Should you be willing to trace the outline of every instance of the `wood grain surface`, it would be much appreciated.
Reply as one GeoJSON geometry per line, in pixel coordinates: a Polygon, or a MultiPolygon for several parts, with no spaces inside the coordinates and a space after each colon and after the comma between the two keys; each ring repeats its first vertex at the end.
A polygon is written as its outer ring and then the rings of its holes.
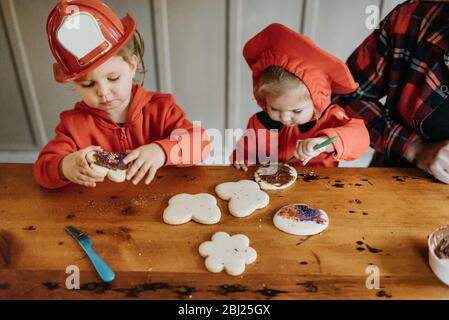
{"type": "Polygon", "coordinates": [[[449,299],[449,289],[434,276],[428,264],[427,235],[440,226],[449,224],[449,187],[414,169],[382,168],[355,169],[346,168],[298,168],[298,181],[287,190],[270,192],[270,205],[245,218],[235,218],[228,213],[227,202],[217,199],[223,216],[217,225],[203,225],[193,222],[178,226],[163,224],[162,213],[172,195],[180,193],[214,193],[214,187],[222,182],[252,179],[254,168],[246,173],[227,167],[162,168],[150,187],[143,184],[135,186],[128,182],[117,184],[107,181],[91,189],[75,185],[56,190],[44,190],[33,181],[31,164],[0,164],[0,299],[262,299],[449,299]],[[251,246],[257,250],[258,258],[241,276],[233,277],[225,273],[215,274],[206,271],[203,258],[198,254],[198,246],[217,231],[225,231],[231,234],[242,233],[249,237],[251,246]],[[310,237],[299,237],[280,232],[272,223],[273,214],[282,206],[300,202],[325,210],[330,218],[330,225],[322,234],[310,237]],[[80,246],[63,230],[66,225],[76,226],[92,236],[93,247],[117,274],[111,285],[102,283],[80,246]],[[80,267],[81,290],[67,290],[65,283],[69,264],[80,267]],[[371,265],[378,268],[380,275],[380,289],[368,289],[365,284],[369,275],[366,271],[371,265]]]}

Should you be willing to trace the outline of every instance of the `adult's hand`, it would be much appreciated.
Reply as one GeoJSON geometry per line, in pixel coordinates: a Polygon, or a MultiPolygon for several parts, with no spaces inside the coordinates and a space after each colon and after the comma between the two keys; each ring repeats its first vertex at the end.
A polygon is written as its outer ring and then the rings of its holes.
{"type": "Polygon", "coordinates": [[[405,154],[405,158],[414,165],[430,174],[440,181],[449,184],[449,140],[447,140],[436,142],[426,142],[417,136],[411,143],[405,154]]]}

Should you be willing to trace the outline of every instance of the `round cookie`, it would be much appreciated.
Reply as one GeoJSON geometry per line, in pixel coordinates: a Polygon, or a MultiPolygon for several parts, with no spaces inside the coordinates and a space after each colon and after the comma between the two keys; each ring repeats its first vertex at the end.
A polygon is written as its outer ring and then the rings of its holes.
{"type": "Polygon", "coordinates": [[[295,235],[306,236],[314,235],[323,232],[328,227],[329,221],[329,217],[323,210],[311,208],[305,204],[299,203],[301,204],[292,204],[283,207],[277,211],[273,218],[274,225],[279,229],[284,232],[295,235]]]}
{"type": "Polygon", "coordinates": [[[278,163],[273,164],[265,165],[260,166],[256,172],[254,176],[255,180],[263,190],[279,190],[287,188],[294,184],[297,178],[297,170],[288,164],[278,163]]]}

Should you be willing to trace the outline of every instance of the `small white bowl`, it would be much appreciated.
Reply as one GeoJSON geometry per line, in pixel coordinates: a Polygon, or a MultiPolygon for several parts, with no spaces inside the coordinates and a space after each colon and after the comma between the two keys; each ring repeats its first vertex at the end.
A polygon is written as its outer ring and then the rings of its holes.
{"type": "Polygon", "coordinates": [[[444,283],[449,286],[449,258],[439,258],[435,253],[435,249],[439,242],[443,237],[449,237],[449,226],[444,226],[437,229],[431,233],[428,237],[429,260],[429,264],[432,270],[437,277],[444,283]]]}

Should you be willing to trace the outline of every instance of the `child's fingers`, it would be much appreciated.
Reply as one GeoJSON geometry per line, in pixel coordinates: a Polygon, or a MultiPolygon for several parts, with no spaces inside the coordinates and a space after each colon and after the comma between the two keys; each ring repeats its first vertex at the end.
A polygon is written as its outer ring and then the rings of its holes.
{"type": "Polygon", "coordinates": [[[143,164],[144,163],[140,160],[138,160],[134,162],[129,169],[128,169],[126,178],[127,180],[131,180],[143,164]]]}
{"type": "Polygon", "coordinates": [[[94,146],[92,145],[83,149],[86,153],[91,151],[98,150],[103,150],[101,146],[94,146]]]}
{"type": "Polygon", "coordinates": [[[93,170],[89,167],[88,168],[82,169],[81,168],[80,173],[93,179],[97,181],[103,181],[105,176],[93,170]]]}
{"type": "Polygon", "coordinates": [[[311,139],[309,142],[305,144],[305,150],[307,154],[311,155],[315,153],[314,146],[314,144],[311,139]]]}
{"type": "Polygon", "coordinates": [[[75,181],[77,183],[84,186],[89,187],[95,187],[96,185],[95,181],[93,181],[90,177],[80,174],[76,176],[75,181]]]}
{"type": "Polygon", "coordinates": [[[77,159],[77,164],[79,168],[80,169],[78,169],[80,173],[86,176],[88,176],[98,181],[102,181],[104,177],[104,176],[94,171],[90,166],[85,157],[82,157],[77,159]]]}
{"type": "Polygon", "coordinates": [[[308,158],[304,160],[303,159],[302,165],[304,166],[313,158],[310,157],[308,158]]]}
{"type": "Polygon", "coordinates": [[[92,178],[80,172],[75,176],[75,180],[76,179],[80,181],[87,182],[95,182],[95,179],[92,178]]]}
{"type": "Polygon", "coordinates": [[[147,164],[143,164],[145,165],[142,165],[137,173],[134,177],[132,183],[133,181],[133,184],[137,185],[145,175],[148,171],[150,167],[151,166],[147,164]]]}
{"type": "Polygon", "coordinates": [[[300,148],[302,144],[303,140],[297,140],[296,143],[295,149],[296,151],[300,150],[300,148]]]}
{"type": "Polygon", "coordinates": [[[294,157],[298,159],[303,158],[304,158],[305,154],[306,154],[305,145],[306,144],[304,140],[297,140],[296,147],[294,153],[294,157]]]}
{"type": "Polygon", "coordinates": [[[82,182],[83,181],[79,182],[78,183],[78,184],[86,187],[96,187],[96,183],[82,182]]]}
{"type": "Polygon", "coordinates": [[[99,146],[91,146],[87,147],[81,150],[84,157],[87,153],[88,153],[92,151],[102,151],[103,149],[99,146]]]}
{"type": "Polygon", "coordinates": [[[313,145],[311,151],[309,147],[312,144],[306,143],[302,143],[301,146],[300,151],[301,149],[301,157],[306,158],[312,157],[315,152],[313,150],[313,145]]]}
{"type": "Polygon", "coordinates": [[[234,164],[235,168],[239,170],[241,169],[246,172],[248,169],[248,162],[243,160],[239,160],[241,161],[236,161],[234,164]]]}
{"type": "Polygon", "coordinates": [[[131,151],[123,160],[124,163],[127,164],[137,159],[139,155],[139,152],[135,150],[133,151],[131,151]]]}
{"type": "Polygon", "coordinates": [[[77,166],[81,169],[87,169],[89,166],[87,161],[84,156],[78,157],[77,155],[75,162],[77,166]]]}
{"type": "Polygon", "coordinates": [[[296,150],[294,153],[294,157],[299,160],[302,161],[306,158],[307,158],[306,154],[300,149],[301,150],[296,150]]]}
{"type": "Polygon", "coordinates": [[[147,179],[146,178],[145,182],[147,185],[151,183],[151,182],[154,178],[157,171],[157,169],[153,166],[151,166],[149,170],[149,173],[147,179]]]}
{"type": "Polygon", "coordinates": [[[99,146],[90,146],[86,148],[80,150],[80,156],[78,159],[77,163],[77,164],[81,165],[81,162],[78,162],[79,161],[84,161],[87,165],[87,154],[93,151],[103,151],[103,149],[99,146]]]}

